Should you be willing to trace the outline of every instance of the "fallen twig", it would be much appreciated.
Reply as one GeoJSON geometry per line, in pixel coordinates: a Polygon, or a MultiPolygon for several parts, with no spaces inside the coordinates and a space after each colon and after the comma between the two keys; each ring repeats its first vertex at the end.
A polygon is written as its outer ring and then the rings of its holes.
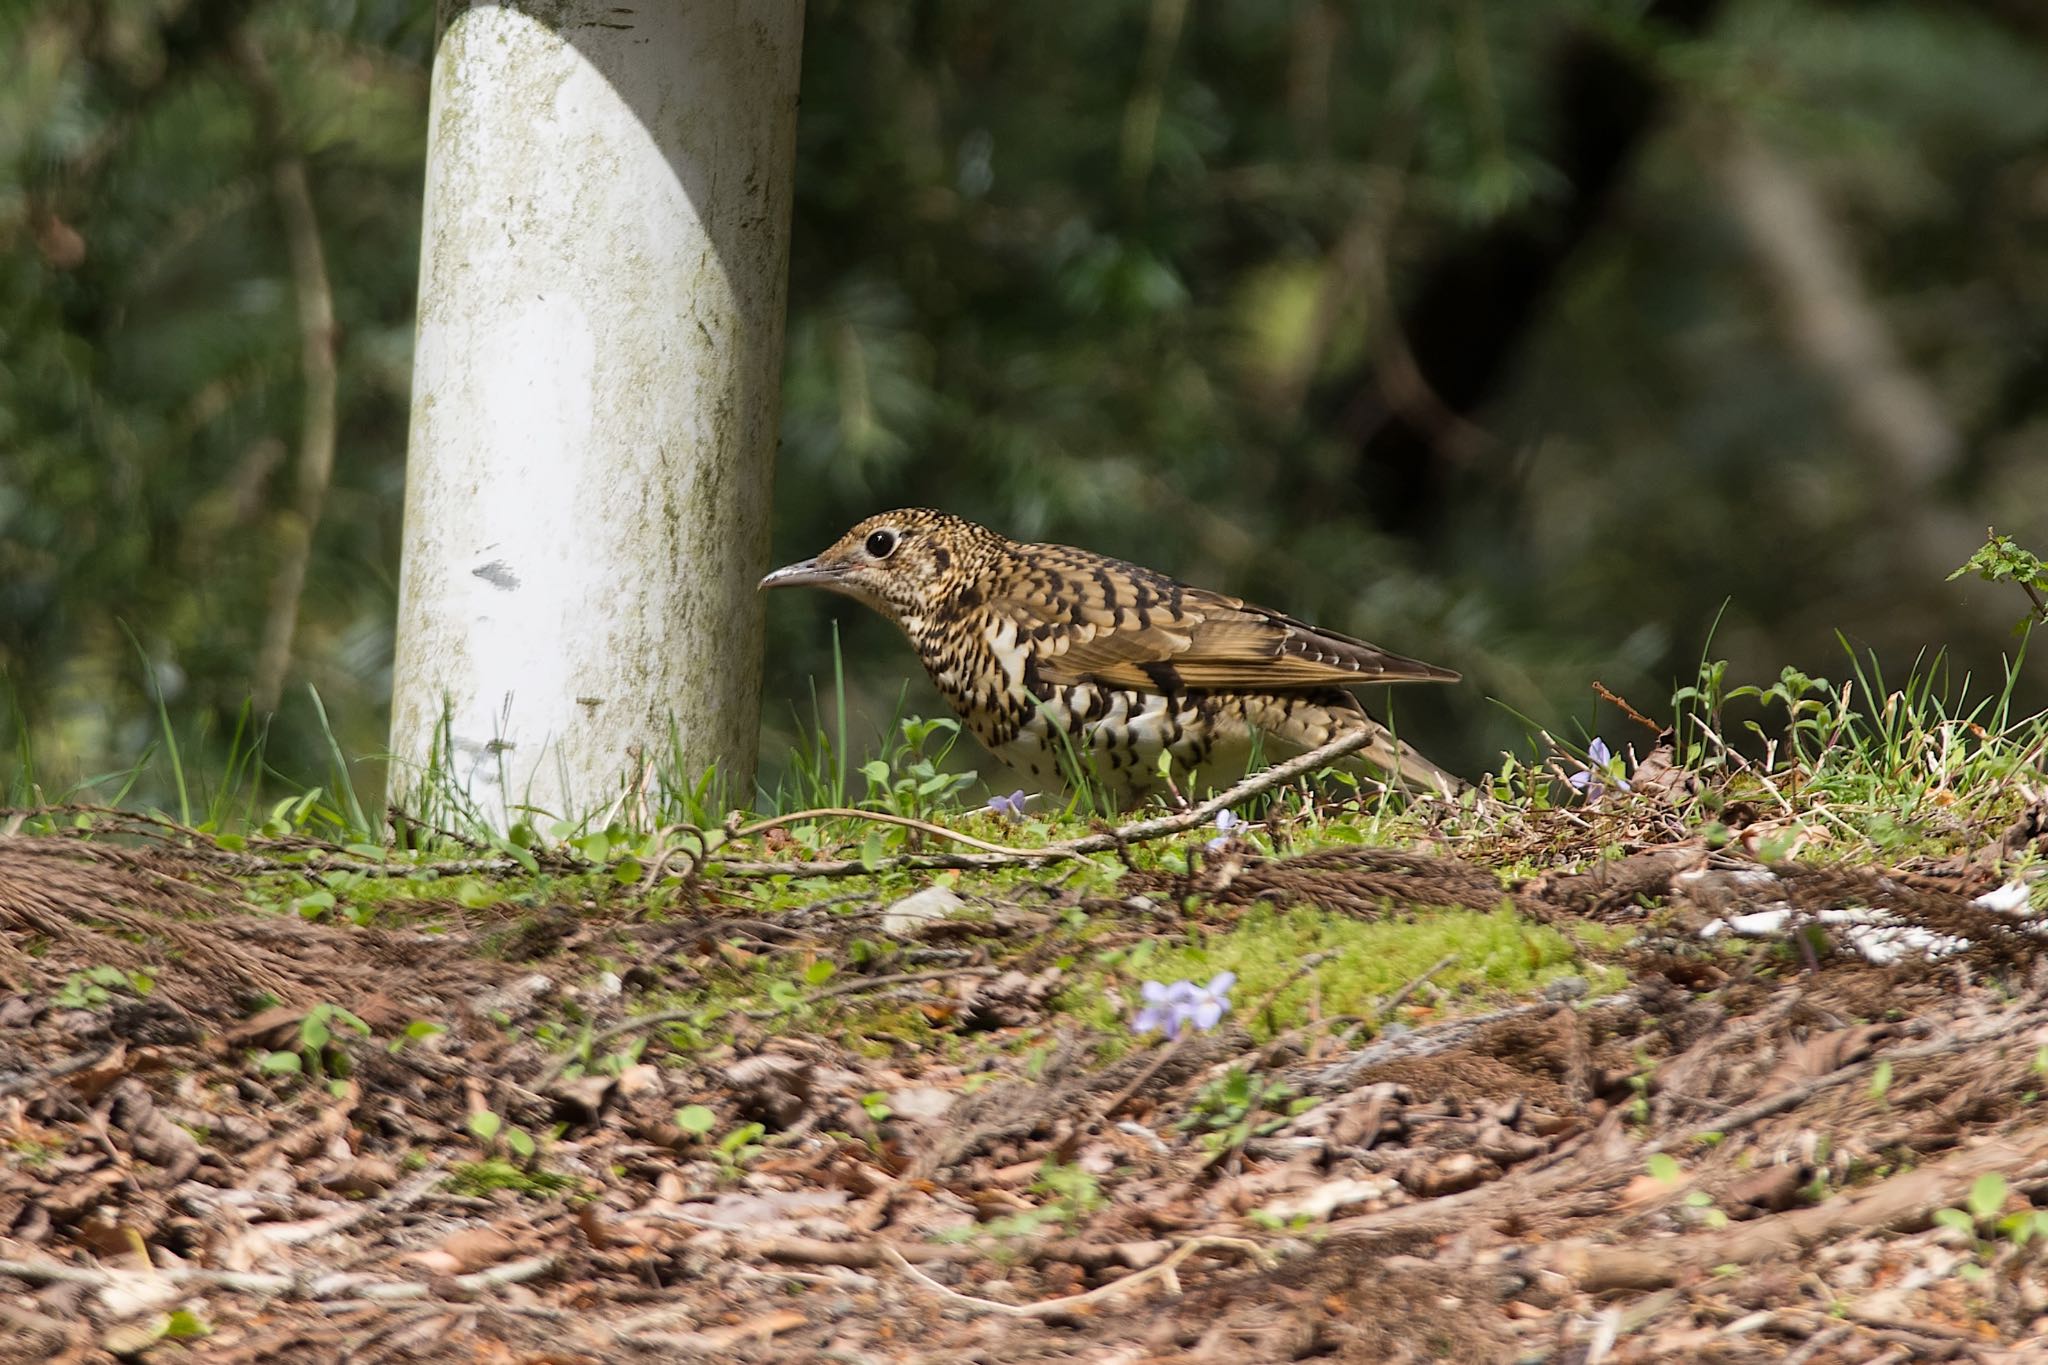
{"type": "MultiPolygon", "coordinates": [[[[298,1299],[322,1300],[345,1297],[382,1302],[426,1300],[435,1297],[432,1284],[422,1281],[378,1281],[359,1274],[327,1270],[292,1275],[183,1267],[161,1268],[142,1271],[11,1260],[0,1260],[0,1275],[40,1283],[71,1283],[96,1288],[134,1288],[162,1285],[190,1285],[298,1299]]],[[[544,1255],[515,1260],[448,1280],[461,1291],[472,1293],[536,1279],[553,1268],[557,1258],[544,1255]]]]}
{"type": "Polygon", "coordinates": [[[1600,1245],[1581,1240],[1558,1242],[1544,1250],[1539,1260],[1589,1291],[1662,1288],[1715,1265],[1742,1265],[1856,1235],[1885,1230],[1903,1230],[1924,1223],[1934,1209],[1961,1203],[1977,1176],[1997,1171],[2016,1183],[2048,1161],[2048,1127],[2042,1125],[2009,1140],[1992,1141],[1954,1153],[1947,1159],[1836,1197],[1817,1206],[1757,1219],[1716,1232],[1669,1239],[1668,1243],[1633,1241],[1625,1246],[1600,1245]]]}
{"type": "Polygon", "coordinates": [[[1198,1236],[1184,1243],[1158,1263],[1086,1292],[1017,1306],[966,1294],[943,1284],[911,1265],[894,1247],[883,1245],[878,1248],[886,1261],[916,1283],[940,1295],[944,1300],[972,1312],[1022,1318],[1053,1318],[1105,1300],[1155,1279],[1166,1281],[1171,1292],[1178,1294],[1177,1267],[1195,1253],[1206,1250],[1234,1250],[1263,1266],[1271,1263],[1272,1254],[1250,1240],[1219,1236],[1198,1236]]]}
{"type": "MultiPolygon", "coordinates": [[[[1174,814],[1131,822],[1115,829],[1031,849],[1017,849],[1000,852],[905,855],[869,861],[855,859],[796,862],[753,861],[711,857],[706,866],[724,875],[824,877],[848,876],[909,869],[986,869],[1036,865],[1082,857],[1133,843],[1144,842],[1197,828],[1223,809],[1316,770],[1369,745],[1372,735],[1363,731],[1351,733],[1248,778],[1194,806],[1174,814]]],[[[865,818],[873,818],[874,812],[847,812],[865,818]]]]}
{"type": "Polygon", "coordinates": [[[1650,1155],[1693,1142],[1704,1132],[1727,1134],[1799,1106],[1816,1095],[1867,1076],[1881,1064],[1927,1059],[1973,1049],[2040,1025],[2039,1015],[2019,1010],[1995,1026],[1965,1035],[1953,1035],[1923,1045],[1878,1052],[1825,1074],[1781,1090],[1715,1118],[1707,1128],[1688,1127],[1684,1132],[1668,1134],[1644,1145],[1643,1151],[1650,1155]]]}
{"type": "Polygon", "coordinates": [[[346,1230],[378,1216],[408,1207],[429,1192],[443,1177],[442,1162],[435,1160],[412,1179],[394,1187],[381,1196],[352,1205],[334,1214],[296,1224],[258,1224],[251,1232],[273,1245],[298,1245],[346,1230]]]}
{"type": "MultiPolygon", "coordinates": [[[[736,1011],[742,1017],[753,1019],[772,1018],[808,1005],[884,987],[963,976],[984,978],[999,975],[1004,968],[984,966],[958,966],[859,978],[811,993],[789,1006],[736,1011]]],[[[543,1091],[588,1050],[617,1037],[666,1024],[694,1019],[702,1012],[703,1006],[637,1015],[580,1040],[576,1046],[559,1057],[532,1086],[533,1091],[543,1091]]]]}
{"type": "Polygon", "coordinates": [[[806,810],[762,820],[731,830],[729,838],[738,840],[797,823],[829,818],[853,819],[908,828],[990,852],[1026,858],[1035,857],[1039,850],[1013,847],[986,841],[932,822],[894,814],[841,807],[806,810]]]}
{"type": "MultiPolygon", "coordinates": [[[[1351,1089],[1361,1073],[1393,1061],[1429,1056],[1463,1045],[1485,1029],[1509,1020],[1553,1012],[1573,1006],[1567,1001],[1546,1000],[1467,1017],[1447,1020],[1381,1039],[1328,1066],[1320,1067],[1300,1083],[1312,1093],[1335,1094],[1351,1089]]],[[[1625,991],[1584,1002],[1587,1008],[1617,1008],[1636,1004],[1635,992],[1625,991]]]]}
{"type": "Polygon", "coordinates": [[[1383,1023],[1389,1018],[1418,990],[1432,978],[1458,961],[1457,952],[1446,955],[1406,983],[1376,1011],[1377,1022],[1383,1023]]]}

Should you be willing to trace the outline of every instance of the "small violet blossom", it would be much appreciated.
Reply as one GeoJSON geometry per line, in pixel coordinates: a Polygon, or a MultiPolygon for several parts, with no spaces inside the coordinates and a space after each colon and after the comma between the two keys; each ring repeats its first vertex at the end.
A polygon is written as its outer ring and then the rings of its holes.
{"type": "Polygon", "coordinates": [[[1214,977],[1205,987],[1184,979],[1170,984],[1153,981],[1143,982],[1141,989],[1146,1004],[1133,1021],[1134,1033],[1163,1032],[1168,1039],[1177,1038],[1182,1028],[1192,1024],[1199,1032],[1214,1028],[1231,1006],[1228,993],[1236,981],[1235,973],[1223,972],[1214,977]]]}
{"type": "Polygon", "coordinates": [[[1629,790],[1629,783],[1623,778],[1612,774],[1615,757],[1603,739],[1595,736],[1588,746],[1587,764],[1584,770],[1570,775],[1568,779],[1570,785],[1582,794],[1589,804],[1596,801],[1604,794],[1606,781],[1612,780],[1621,791],[1629,790]]]}
{"type": "Polygon", "coordinates": [[[1246,826],[1247,822],[1227,808],[1216,814],[1215,826],[1219,832],[1217,837],[1210,839],[1205,846],[1212,852],[1219,851],[1235,838],[1239,837],[1237,832],[1246,826]]]}
{"type": "Polygon", "coordinates": [[[985,809],[990,814],[1009,821],[1022,820],[1025,816],[1024,804],[1029,800],[1035,798],[1036,793],[1027,794],[1024,790],[1019,789],[1008,795],[994,795],[988,802],[985,809]]]}

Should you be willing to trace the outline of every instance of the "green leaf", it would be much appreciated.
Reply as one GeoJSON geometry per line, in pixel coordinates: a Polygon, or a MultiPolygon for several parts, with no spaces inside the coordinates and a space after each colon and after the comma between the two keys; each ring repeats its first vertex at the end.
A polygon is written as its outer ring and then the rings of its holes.
{"type": "Polygon", "coordinates": [[[700,1104],[691,1104],[678,1109],[675,1114],[676,1125],[684,1132],[698,1136],[706,1135],[716,1124],[716,1115],[712,1109],[700,1104]]]}
{"type": "Polygon", "coordinates": [[[869,833],[863,842],[860,858],[863,869],[873,872],[885,858],[882,832],[878,830],[869,833]]]}
{"type": "Polygon", "coordinates": [[[1881,1059],[1874,1068],[1869,1090],[1870,1097],[1874,1101],[1882,1102],[1887,1094],[1892,1081],[1893,1071],[1890,1059],[1881,1059]]]}
{"type": "Polygon", "coordinates": [[[717,1149],[720,1153],[729,1157],[734,1157],[743,1149],[765,1133],[765,1127],[756,1121],[737,1126],[717,1143],[717,1149]]]}
{"type": "Polygon", "coordinates": [[[2006,1200],[2008,1187],[2005,1178],[1997,1172],[1987,1172],[1977,1178],[1970,1190],[1967,1203],[1970,1212],[1979,1220],[1988,1219],[2002,1208],[2006,1200]]]}
{"type": "Polygon", "coordinates": [[[620,860],[612,869],[612,875],[615,881],[621,885],[630,886],[637,883],[644,876],[644,866],[637,857],[628,856],[620,860]]]}
{"type": "Polygon", "coordinates": [[[169,1313],[163,1336],[173,1340],[191,1340],[211,1335],[211,1328],[191,1311],[180,1309],[169,1313]]]}
{"type": "Polygon", "coordinates": [[[1975,1220],[1967,1212],[1957,1208],[1945,1208],[1934,1211],[1931,1219],[1941,1226],[1968,1234],[1975,1235],[1975,1220]]]}
{"type": "Polygon", "coordinates": [[[1674,1157],[1667,1153],[1653,1153],[1646,1161],[1646,1168],[1651,1177],[1662,1183],[1673,1185],[1680,1183],[1683,1178],[1681,1167],[1674,1157]]]}
{"type": "Polygon", "coordinates": [[[535,1155],[536,1145],[531,1135],[522,1128],[513,1127],[505,1132],[506,1145],[512,1152],[523,1159],[530,1159],[535,1155]]]}
{"type": "Polygon", "coordinates": [[[828,960],[820,959],[804,970],[804,978],[808,985],[820,986],[829,981],[837,972],[836,964],[828,960]]]}
{"type": "Polygon", "coordinates": [[[284,1051],[266,1053],[258,1065],[263,1072],[278,1074],[295,1074],[302,1071],[304,1065],[298,1053],[284,1051]]]}
{"type": "Polygon", "coordinates": [[[497,1114],[488,1110],[470,1114],[466,1126],[474,1136],[487,1143],[496,1138],[503,1126],[503,1119],[497,1114]]]}

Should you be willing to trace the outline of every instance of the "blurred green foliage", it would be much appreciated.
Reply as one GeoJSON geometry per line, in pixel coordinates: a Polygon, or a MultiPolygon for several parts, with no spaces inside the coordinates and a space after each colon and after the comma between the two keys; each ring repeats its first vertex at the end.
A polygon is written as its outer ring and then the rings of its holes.
{"type": "MultiPolygon", "coordinates": [[[[1834,4],[1813,0],[1100,0],[1024,6],[961,0],[812,0],[807,16],[777,528],[785,559],[810,553],[868,511],[916,502],[1130,557],[1465,670],[1467,687],[1399,697],[1404,732],[1473,771],[1521,733],[1507,706],[1553,726],[1593,720],[1590,677],[1657,710],[1727,598],[1717,651],[1745,678],[1831,658],[1836,627],[1887,652],[1942,645],[1983,671],[2005,643],[2012,607],[1990,585],[1944,583],[1993,520],[2025,546],[2048,542],[2048,22],[2025,0],[1834,4]]],[[[0,668],[45,780],[56,787],[131,760],[155,733],[155,691],[187,726],[186,764],[226,744],[251,676],[292,502],[303,383],[292,265],[272,176],[278,155],[304,159],[337,316],[339,447],[268,762],[296,777],[324,773],[328,753],[304,685],[316,687],[350,754],[383,748],[433,13],[400,0],[12,0],[0,15],[0,668]],[[236,44],[254,42],[274,72],[285,121],[271,130],[236,44]]],[[[885,626],[841,602],[790,595],[770,604],[769,763],[843,621],[855,710],[885,721],[914,663],[885,626]]],[[[938,709],[916,678],[908,708],[938,709]]]]}

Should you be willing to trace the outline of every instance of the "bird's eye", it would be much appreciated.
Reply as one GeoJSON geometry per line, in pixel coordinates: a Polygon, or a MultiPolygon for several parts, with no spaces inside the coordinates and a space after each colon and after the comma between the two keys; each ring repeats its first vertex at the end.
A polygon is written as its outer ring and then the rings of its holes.
{"type": "Polygon", "coordinates": [[[867,538],[865,544],[866,551],[874,560],[887,559],[898,546],[898,535],[894,530],[882,529],[872,532],[867,538]]]}

